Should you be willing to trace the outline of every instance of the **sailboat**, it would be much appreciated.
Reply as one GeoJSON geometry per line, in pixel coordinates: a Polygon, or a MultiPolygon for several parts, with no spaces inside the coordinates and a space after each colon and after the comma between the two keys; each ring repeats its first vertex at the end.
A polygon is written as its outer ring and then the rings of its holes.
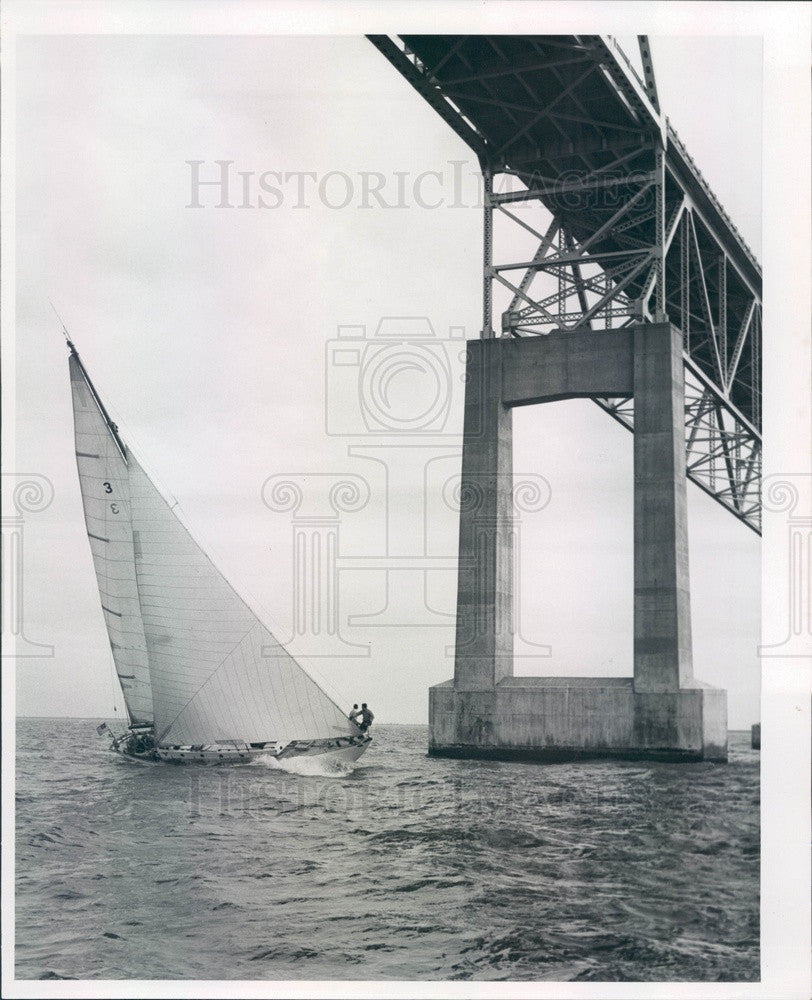
{"type": "Polygon", "coordinates": [[[121,437],[104,406],[73,343],[67,337],[73,406],[76,458],[86,525],[112,657],[129,719],[125,733],[113,733],[105,723],[97,729],[111,737],[111,750],[139,762],[226,763],[271,756],[276,759],[322,756],[350,762],[358,759],[372,739],[332,700],[289,653],[219,571],[158,490],[121,437]]]}

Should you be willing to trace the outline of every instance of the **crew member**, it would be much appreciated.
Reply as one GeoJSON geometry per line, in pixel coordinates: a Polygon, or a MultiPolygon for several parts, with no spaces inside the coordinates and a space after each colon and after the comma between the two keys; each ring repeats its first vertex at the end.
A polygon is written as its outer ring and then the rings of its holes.
{"type": "Polygon", "coordinates": [[[362,733],[366,733],[374,720],[374,716],[372,712],[368,707],[366,703],[362,703],[360,714],[360,720],[359,727],[362,733]]]}

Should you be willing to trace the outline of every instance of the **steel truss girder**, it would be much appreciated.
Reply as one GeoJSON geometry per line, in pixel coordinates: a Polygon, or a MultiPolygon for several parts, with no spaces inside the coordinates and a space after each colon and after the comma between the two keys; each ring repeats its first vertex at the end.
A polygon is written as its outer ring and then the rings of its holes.
{"type": "MultiPolygon", "coordinates": [[[[761,437],[745,418],[731,410],[728,402],[685,354],[685,413],[686,473],[688,478],[757,534],[761,534],[761,508],[760,491],[761,469],[761,437]]],[[[601,398],[593,400],[622,425],[633,432],[634,426],[634,404],[632,398],[614,399],[601,398]]]]}
{"type": "MultiPolygon", "coordinates": [[[[555,329],[625,326],[635,322],[668,319],[682,330],[686,376],[686,465],[689,477],[753,530],[759,531],[761,380],[761,271],[758,263],[659,106],[648,38],[638,35],[645,79],[641,79],[612,36],[482,36],[375,36],[370,39],[476,153],[485,178],[485,204],[482,336],[495,336],[492,321],[494,282],[508,290],[511,302],[502,317],[502,336],[541,336],[555,329]],[[521,260],[495,260],[496,218],[509,220],[538,240],[537,250],[521,260]],[[508,208],[542,205],[554,218],[531,225],[508,208]],[[494,193],[493,182],[500,175],[518,178],[527,190],[494,193]]],[[[599,405],[626,426],[633,426],[633,400],[601,400],[599,405]]]]}
{"type": "MultiPolygon", "coordinates": [[[[592,327],[598,322],[607,330],[639,321],[667,318],[683,328],[686,372],[686,472],[693,482],[754,531],[760,534],[760,371],[758,366],[761,310],[760,299],[710,229],[704,216],[667,168],[665,154],[654,145],[652,170],[641,170],[632,156],[625,161],[632,168],[622,176],[606,177],[591,169],[559,186],[532,187],[525,191],[486,195],[488,207],[540,238],[538,248],[531,260],[493,263],[493,246],[483,275],[486,288],[495,280],[512,292],[512,301],[502,317],[502,336],[534,336],[560,330],[592,327]],[[598,205],[592,202],[574,219],[566,209],[555,214],[545,232],[508,212],[507,204],[536,201],[555,213],[551,198],[573,196],[587,198],[598,193],[598,205]],[[653,237],[624,246],[625,233],[649,231],[654,220],[653,237]],[[544,295],[534,290],[534,281],[545,275],[556,282],[544,295]],[[601,212],[600,194],[623,191],[619,204],[614,200],[601,212]],[[525,272],[517,284],[506,277],[513,271],[525,272]]],[[[624,426],[634,428],[634,400],[598,400],[598,404],[624,426]]]]}
{"type": "MultiPolygon", "coordinates": [[[[647,316],[646,303],[638,303],[625,294],[625,288],[645,270],[656,276],[659,262],[655,245],[636,239],[633,246],[610,250],[601,248],[601,241],[622,234],[640,221],[635,216],[635,209],[650,197],[657,180],[657,163],[654,170],[630,170],[619,176],[608,177],[589,169],[580,179],[568,181],[556,187],[493,195],[489,205],[518,222],[504,207],[508,203],[531,200],[542,200],[552,195],[564,199],[574,194],[592,196],[604,201],[605,192],[622,187],[630,192],[625,198],[614,192],[605,199],[613,209],[607,213],[595,213],[592,231],[578,238],[567,227],[567,210],[553,217],[554,230],[565,232],[565,250],[556,250],[548,239],[542,239],[533,260],[488,265],[485,274],[486,289],[494,278],[514,292],[513,300],[503,319],[503,333],[545,333],[544,324],[550,324],[562,329],[589,324],[593,317],[602,318],[610,328],[614,317],[647,316]],[[528,291],[538,273],[557,274],[561,306],[573,295],[578,299],[578,310],[562,307],[557,314],[547,308],[552,302],[552,296],[535,300],[528,291]],[[508,281],[502,272],[521,269],[526,272],[518,286],[508,281]],[[584,268],[596,266],[599,273],[587,275],[584,268]],[[520,301],[526,304],[519,314],[517,310],[520,301]],[[587,293],[595,293],[591,302],[587,293]]],[[[653,210],[644,205],[641,214],[647,216],[665,209],[655,190],[653,210]]],[[[589,211],[579,214],[584,224],[591,215],[589,211]]],[[[653,285],[652,280],[647,280],[649,290],[653,285]]]]}

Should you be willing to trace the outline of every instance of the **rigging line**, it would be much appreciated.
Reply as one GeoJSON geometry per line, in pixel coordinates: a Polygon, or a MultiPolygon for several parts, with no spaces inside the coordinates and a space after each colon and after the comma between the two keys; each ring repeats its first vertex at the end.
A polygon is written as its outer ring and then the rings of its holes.
{"type": "Polygon", "coordinates": [[[235,712],[239,708],[239,725],[235,727],[234,732],[256,729],[256,724],[251,712],[251,695],[250,688],[247,694],[242,681],[241,672],[239,668],[238,657],[241,658],[244,666],[245,660],[243,647],[241,643],[234,655],[232,676],[226,672],[225,676],[232,694],[229,709],[233,706],[235,712]]]}
{"type": "Polygon", "coordinates": [[[65,324],[58,312],[52,300],[48,296],[48,301],[55,315],[59,322],[62,329],[62,332],[69,346],[73,346],[71,344],[70,337],[65,324]]]}
{"type": "Polygon", "coordinates": [[[114,715],[117,719],[118,717],[116,693],[116,684],[112,677],[115,675],[117,681],[118,679],[117,672],[115,666],[115,662],[111,666],[112,673],[109,675],[111,699],[114,715]]]}
{"type": "Polygon", "coordinates": [[[239,652],[241,661],[242,670],[235,671],[235,676],[237,680],[240,692],[244,699],[246,708],[246,718],[249,719],[252,727],[256,732],[262,725],[262,717],[257,705],[257,699],[252,698],[253,688],[247,673],[248,665],[245,653],[245,648],[241,646],[239,652]],[[257,725],[257,718],[260,722],[259,728],[257,725]]]}
{"type": "MultiPolygon", "coordinates": [[[[265,713],[268,718],[274,715],[271,710],[266,689],[262,682],[262,677],[259,670],[259,665],[251,649],[251,661],[256,675],[258,688],[265,706],[265,713]]],[[[276,695],[275,686],[271,686],[270,692],[273,697],[276,708],[276,717],[281,716],[276,695]]]]}

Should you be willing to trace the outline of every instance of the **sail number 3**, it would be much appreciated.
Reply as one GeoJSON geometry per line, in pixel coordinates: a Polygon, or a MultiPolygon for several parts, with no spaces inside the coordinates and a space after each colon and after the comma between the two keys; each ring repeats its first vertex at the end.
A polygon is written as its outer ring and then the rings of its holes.
{"type": "MultiPolygon", "coordinates": [[[[120,511],[119,505],[115,502],[111,502],[110,506],[111,512],[117,515],[120,511]]],[[[110,482],[104,481],[103,484],[104,489],[107,494],[112,494],[112,487],[110,482]]]]}
{"type": "MultiPolygon", "coordinates": [[[[117,515],[120,511],[119,505],[115,502],[111,502],[110,506],[111,512],[117,515]]],[[[103,484],[104,489],[107,494],[112,494],[112,487],[110,482],[106,481],[103,484]]]]}

